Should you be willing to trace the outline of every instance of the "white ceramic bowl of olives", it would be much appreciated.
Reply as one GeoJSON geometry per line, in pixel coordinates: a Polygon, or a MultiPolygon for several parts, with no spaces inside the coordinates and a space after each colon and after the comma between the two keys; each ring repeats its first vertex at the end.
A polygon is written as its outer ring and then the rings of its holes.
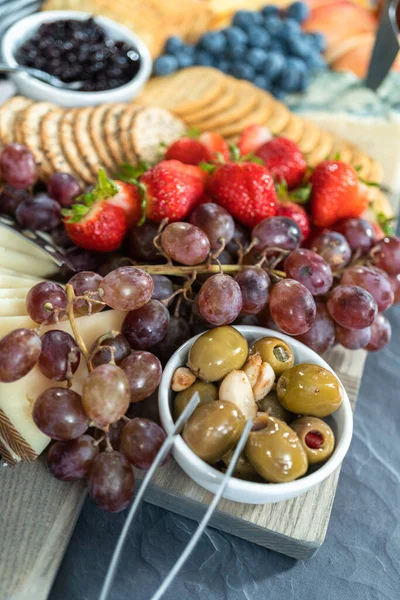
{"type": "Polygon", "coordinates": [[[175,352],[165,367],[159,390],[159,406],[161,422],[167,433],[171,433],[175,421],[197,387],[202,399],[173,445],[173,456],[184,472],[198,484],[214,494],[220,485],[227,465],[247,418],[252,417],[254,424],[243,453],[225,490],[224,497],[233,501],[254,504],[273,503],[295,497],[306,492],[323,481],[339,467],[347,452],[352,438],[353,418],[350,402],[344,387],[326,362],[307,346],[289,336],[256,326],[228,326],[207,331],[190,339],[175,352]],[[188,372],[182,371],[183,382],[177,380],[177,369],[189,365],[196,378],[188,372]],[[182,389],[178,394],[172,390],[173,380],[175,389],[182,389]],[[189,375],[190,382],[185,382],[185,373],[189,375]]]}

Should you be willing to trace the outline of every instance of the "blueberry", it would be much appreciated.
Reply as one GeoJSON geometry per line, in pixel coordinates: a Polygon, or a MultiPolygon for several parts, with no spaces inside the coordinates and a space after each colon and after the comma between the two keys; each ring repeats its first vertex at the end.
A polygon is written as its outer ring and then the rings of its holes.
{"type": "Polygon", "coordinates": [[[256,48],[266,48],[270,44],[271,38],[268,32],[263,27],[257,26],[253,26],[248,29],[249,43],[250,46],[256,48]]]}
{"type": "Polygon", "coordinates": [[[271,94],[276,98],[280,100],[285,98],[286,94],[284,90],[278,86],[272,86],[270,90],[271,94]]]}
{"type": "Polygon", "coordinates": [[[231,48],[229,48],[225,51],[224,56],[229,60],[243,59],[243,57],[247,54],[248,50],[246,46],[242,45],[238,45],[231,48]]]}
{"type": "Polygon", "coordinates": [[[221,59],[215,63],[215,68],[219,69],[221,71],[226,74],[230,72],[231,65],[229,61],[225,59],[221,59]]]}
{"type": "Polygon", "coordinates": [[[283,23],[279,16],[271,15],[266,18],[264,22],[264,26],[266,30],[271,36],[275,37],[279,37],[281,34],[283,30],[283,23]]]}
{"type": "Polygon", "coordinates": [[[288,53],[288,49],[287,45],[284,40],[281,40],[273,39],[269,47],[269,50],[272,51],[285,55],[289,54],[288,53]]]}
{"type": "Polygon", "coordinates": [[[193,66],[195,61],[195,51],[193,47],[188,45],[183,45],[176,57],[177,58],[179,67],[182,68],[193,66]]]}
{"type": "Polygon", "coordinates": [[[167,41],[165,45],[165,52],[171,54],[177,54],[183,46],[183,42],[181,38],[177,36],[171,36],[167,41]]]}
{"type": "Polygon", "coordinates": [[[302,92],[304,91],[310,86],[311,82],[311,77],[309,73],[304,73],[301,78],[299,87],[299,91],[302,92]]]}
{"type": "Polygon", "coordinates": [[[195,57],[194,64],[202,66],[213,66],[213,56],[207,51],[206,50],[198,49],[195,53],[195,57]]]}
{"type": "Polygon", "coordinates": [[[301,60],[297,58],[291,58],[291,57],[287,59],[286,64],[279,79],[279,83],[283,90],[287,92],[293,92],[300,91],[302,86],[302,80],[307,74],[307,67],[305,63],[301,60]]]}
{"type": "Polygon", "coordinates": [[[270,51],[267,56],[264,65],[264,73],[270,80],[274,81],[280,76],[282,72],[285,67],[286,61],[285,57],[281,53],[270,51]]]}
{"type": "Polygon", "coordinates": [[[268,77],[264,75],[257,75],[254,80],[253,83],[258,87],[264,90],[269,91],[271,87],[271,83],[268,77]]]}
{"type": "Polygon", "coordinates": [[[290,5],[287,10],[287,16],[301,23],[306,20],[309,16],[311,11],[309,5],[304,2],[297,1],[290,5]]]}
{"type": "Polygon", "coordinates": [[[230,69],[231,74],[240,79],[245,79],[251,81],[253,81],[255,77],[255,72],[254,68],[250,65],[245,63],[239,63],[232,65],[231,70],[230,69]]]}
{"type": "Polygon", "coordinates": [[[279,10],[277,6],[273,5],[266,5],[260,11],[263,16],[266,17],[273,15],[275,16],[279,15],[279,10]]]}
{"type": "Polygon", "coordinates": [[[316,71],[325,69],[327,66],[327,64],[323,57],[318,53],[310,53],[305,59],[305,61],[308,67],[311,71],[316,71]]]}
{"type": "Polygon", "coordinates": [[[315,49],[313,49],[307,38],[298,38],[290,39],[287,41],[288,49],[290,54],[296,57],[306,58],[311,54],[315,53],[315,49]]]}
{"type": "Polygon", "coordinates": [[[293,19],[288,18],[283,22],[283,26],[281,34],[282,38],[286,40],[296,38],[301,35],[301,27],[299,23],[293,19]]]}
{"type": "Polygon", "coordinates": [[[251,48],[246,55],[246,62],[252,66],[257,71],[262,71],[266,58],[268,55],[266,51],[260,48],[251,48]]]}
{"type": "Polygon", "coordinates": [[[326,48],[326,39],[325,35],[320,32],[313,32],[308,35],[308,37],[313,44],[320,52],[324,52],[326,48]]]}
{"type": "Polygon", "coordinates": [[[248,36],[246,32],[242,29],[236,26],[233,26],[226,29],[224,33],[227,41],[230,46],[239,45],[245,45],[248,41],[248,36]]]}
{"type": "Polygon", "coordinates": [[[172,55],[168,54],[164,54],[157,58],[154,63],[154,73],[157,75],[167,75],[174,72],[178,69],[178,62],[176,58],[172,55]]]}
{"type": "Polygon", "coordinates": [[[199,44],[202,48],[213,54],[219,54],[225,50],[226,44],[226,39],[223,33],[219,31],[212,31],[204,34],[201,38],[199,44]]]}
{"type": "Polygon", "coordinates": [[[240,10],[234,15],[233,22],[232,20],[233,25],[238,27],[242,29],[246,29],[254,25],[261,24],[262,20],[261,15],[253,11],[240,10]]]}

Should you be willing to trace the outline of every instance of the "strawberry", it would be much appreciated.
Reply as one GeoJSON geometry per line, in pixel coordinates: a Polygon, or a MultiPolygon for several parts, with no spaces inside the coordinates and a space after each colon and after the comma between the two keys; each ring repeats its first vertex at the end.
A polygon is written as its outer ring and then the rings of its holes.
{"type": "Polygon", "coordinates": [[[188,137],[182,137],[171,144],[167,150],[165,156],[165,160],[177,160],[185,164],[192,165],[197,165],[202,162],[209,162],[211,159],[211,154],[204,144],[199,140],[188,137]]]}
{"type": "Polygon", "coordinates": [[[208,162],[228,162],[230,157],[228,145],[222,136],[217,133],[213,132],[205,132],[200,135],[199,140],[207,150],[209,154],[208,162]]]}
{"type": "Polygon", "coordinates": [[[277,199],[273,179],[268,170],[260,164],[248,162],[227,163],[217,168],[210,177],[207,191],[213,197],[214,201],[226,209],[236,219],[245,225],[251,228],[264,219],[275,215],[277,210],[277,199]]]}
{"type": "Polygon", "coordinates": [[[107,203],[119,206],[125,211],[126,215],[128,228],[131,228],[137,224],[142,216],[141,197],[137,186],[133,184],[117,180],[115,180],[115,183],[118,187],[118,193],[107,201],[107,203]]]}
{"type": "Polygon", "coordinates": [[[99,200],[89,207],[82,204],[74,204],[71,208],[64,211],[65,217],[64,223],[67,234],[76,245],[87,250],[102,252],[109,252],[118,249],[121,245],[127,230],[127,223],[125,211],[121,207],[99,200]],[[68,210],[69,215],[65,214],[68,210]]]}
{"type": "Polygon", "coordinates": [[[316,167],[310,179],[312,187],[311,198],[311,210],[313,223],[320,227],[329,227],[339,220],[351,217],[359,217],[368,206],[368,195],[366,186],[359,181],[357,173],[353,167],[340,161],[324,161],[316,167]]]}
{"type": "Polygon", "coordinates": [[[160,162],[142,175],[139,183],[144,205],[144,216],[153,221],[159,222],[167,218],[170,222],[183,220],[204,194],[204,178],[208,174],[202,172],[199,168],[184,164],[174,159],[160,162]]]}
{"type": "Polygon", "coordinates": [[[295,221],[301,229],[302,233],[302,241],[304,242],[308,237],[310,233],[310,222],[309,217],[307,213],[303,207],[293,202],[287,201],[289,202],[280,202],[278,205],[277,215],[282,216],[288,217],[295,221]]]}
{"type": "Polygon", "coordinates": [[[115,250],[120,247],[127,230],[127,218],[125,210],[119,206],[109,202],[116,197],[120,190],[118,186],[113,180],[109,179],[103,170],[99,170],[97,183],[91,190],[77,198],[70,208],[62,210],[66,232],[76,245],[87,250],[102,252],[107,252],[115,250]]]}
{"type": "Polygon", "coordinates": [[[262,159],[265,165],[270,171],[276,182],[285,181],[289,190],[300,185],[306,172],[307,165],[304,157],[296,143],[284,137],[276,137],[264,144],[256,150],[255,154],[262,159]]]}
{"type": "Polygon", "coordinates": [[[255,152],[259,148],[268,141],[272,139],[272,135],[270,131],[267,127],[258,124],[254,124],[249,126],[243,131],[239,140],[238,145],[240,152],[242,156],[248,154],[255,152]]]}

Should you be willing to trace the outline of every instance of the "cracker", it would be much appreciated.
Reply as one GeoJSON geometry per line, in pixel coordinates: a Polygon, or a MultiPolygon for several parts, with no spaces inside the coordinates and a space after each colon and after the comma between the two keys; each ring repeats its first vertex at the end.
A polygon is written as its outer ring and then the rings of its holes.
{"type": "Polygon", "coordinates": [[[92,175],[91,179],[88,182],[92,181],[97,179],[99,169],[103,169],[104,165],[101,160],[92,143],[89,132],[89,120],[91,113],[94,109],[93,107],[89,107],[77,110],[74,122],[75,143],[81,155],[92,175]]]}
{"type": "Polygon", "coordinates": [[[112,105],[110,104],[103,104],[95,108],[92,112],[89,119],[89,133],[94,147],[105,167],[108,172],[112,173],[116,170],[117,164],[114,160],[105,141],[104,122],[106,113],[112,105]]]}
{"type": "Polygon", "coordinates": [[[266,92],[264,92],[266,96],[270,98],[272,102],[273,109],[269,118],[264,123],[270,130],[274,135],[279,135],[285,127],[289,121],[290,117],[290,113],[284,104],[280,102],[275,100],[271,95],[266,92]]]}
{"type": "Polygon", "coordinates": [[[122,149],[122,163],[137,164],[138,160],[134,148],[132,140],[131,133],[135,116],[141,108],[133,105],[134,106],[127,106],[124,111],[120,114],[119,125],[119,139],[122,149]]]}
{"type": "Polygon", "coordinates": [[[338,159],[343,162],[348,163],[350,162],[352,153],[351,150],[351,145],[345,140],[341,138],[334,136],[333,148],[331,150],[329,158],[334,160],[338,159]]]}
{"type": "Polygon", "coordinates": [[[40,125],[40,132],[42,147],[43,151],[49,162],[53,172],[58,171],[71,174],[80,181],[79,176],[69,163],[64,153],[64,150],[61,141],[59,124],[65,112],[66,111],[58,108],[47,113],[42,119],[40,125]]]}
{"type": "Polygon", "coordinates": [[[260,94],[256,106],[252,109],[248,115],[226,126],[218,128],[218,132],[223,136],[229,136],[241,134],[249,125],[257,124],[261,124],[267,120],[271,114],[273,109],[271,100],[265,94],[260,94]]]}
{"type": "Polygon", "coordinates": [[[371,162],[371,169],[367,177],[367,181],[372,182],[381,183],[383,179],[383,167],[376,160],[372,159],[371,162]]]}
{"type": "Polygon", "coordinates": [[[168,146],[173,142],[184,134],[186,128],[182,121],[164,109],[148,107],[138,112],[134,118],[131,133],[132,144],[135,152],[139,160],[151,164],[156,163],[160,158],[164,152],[162,146],[164,144],[168,146]]]}
{"type": "Polygon", "coordinates": [[[295,114],[291,114],[288,122],[279,135],[286,137],[294,142],[298,143],[302,136],[304,131],[304,120],[299,116],[295,114]]]}
{"type": "Polygon", "coordinates": [[[111,156],[116,164],[120,165],[124,162],[121,143],[119,139],[120,135],[120,127],[119,122],[121,113],[125,110],[127,105],[122,103],[113,105],[107,110],[104,120],[104,132],[106,144],[111,156]]]}
{"type": "Polygon", "coordinates": [[[317,145],[311,152],[305,155],[306,161],[308,166],[313,167],[317,165],[321,162],[327,159],[332,151],[334,143],[334,136],[330,133],[325,131],[321,131],[321,136],[317,145]]]}
{"type": "Polygon", "coordinates": [[[246,116],[253,110],[257,103],[259,98],[258,90],[249,83],[240,80],[236,85],[236,99],[234,104],[230,109],[203,121],[196,125],[203,131],[210,131],[229,126],[233,124],[240,119],[242,119],[246,116]]]}
{"type": "Polygon", "coordinates": [[[19,112],[25,109],[33,103],[33,101],[22,96],[14,96],[5,102],[0,109],[0,143],[4,145],[15,142],[16,140],[15,135],[14,124],[19,112]]]}
{"type": "Polygon", "coordinates": [[[61,118],[59,132],[60,130],[60,141],[65,155],[73,170],[78,173],[80,178],[87,183],[93,182],[93,175],[83,159],[76,145],[74,129],[74,125],[78,110],[67,110],[61,118]]]}
{"type": "Polygon", "coordinates": [[[321,136],[321,132],[318,126],[312,122],[307,120],[308,119],[303,119],[303,123],[304,127],[302,135],[298,142],[300,148],[303,154],[311,152],[316,146],[321,136]]]}
{"type": "Polygon", "coordinates": [[[181,116],[192,113],[208,105],[218,97],[224,88],[225,76],[218,70],[208,67],[203,67],[199,66],[184,69],[175,74],[151,79],[145,87],[143,91],[137,99],[139,103],[149,106],[155,106],[172,110],[181,116]]]}
{"type": "Polygon", "coordinates": [[[229,109],[234,105],[236,98],[234,85],[230,85],[225,88],[220,97],[215,100],[205,107],[204,108],[186,115],[184,117],[185,122],[191,125],[195,126],[195,124],[212,117],[220,113],[229,109]]]}
{"type": "Polygon", "coordinates": [[[36,102],[27,107],[21,114],[21,143],[30,148],[34,155],[39,168],[40,179],[46,179],[51,175],[52,171],[51,165],[42,149],[42,145],[40,133],[41,121],[47,113],[56,108],[55,105],[49,102],[36,102]]]}
{"type": "Polygon", "coordinates": [[[357,171],[360,177],[367,180],[367,178],[371,170],[372,165],[372,161],[367,154],[355,146],[351,145],[351,153],[352,151],[350,163],[357,171]]]}

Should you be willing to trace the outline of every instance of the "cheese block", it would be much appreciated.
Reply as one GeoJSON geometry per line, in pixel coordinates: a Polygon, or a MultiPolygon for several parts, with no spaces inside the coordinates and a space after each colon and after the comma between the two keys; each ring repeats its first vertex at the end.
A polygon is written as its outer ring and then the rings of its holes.
{"type": "Polygon", "coordinates": [[[42,278],[36,277],[32,277],[31,275],[23,274],[17,272],[9,269],[0,267],[0,288],[22,288],[31,287],[43,280],[42,278]]]}
{"type": "Polygon", "coordinates": [[[20,252],[0,246],[0,268],[11,269],[20,273],[28,274],[38,277],[47,277],[55,275],[59,270],[58,266],[53,261],[30,256],[20,252]]]}
{"type": "Polygon", "coordinates": [[[25,299],[28,293],[32,286],[23,287],[19,288],[6,288],[8,287],[2,288],[0,285],[0,299],[6,298],[9,299],[25,299]]]}
{"type": "MultiPolygon", "coordinates": [[[[36,257],[43,260],[49,260],[48,254],[32,241],[30,241],[3,224],[0,224],[0,238],[2,246],[7,248],[13,250],[36,257]]],[[[47,235],[46,239],[50,239],[47,235]]]]}
{"type": "Polygon", "coordinates": [[[25,300],[24,298],[17,299],[9,298],[0,298],[0,318],[10,316],[26,316],[27,314],[25,300]]]}
{"type": "Polygon", "coordinates": [[[2,316],[0,319],[0,339],[12,331],[16,329],[23,328],[35,328],[40,327],[28,316],[2,316]]]}
{"type": "MultiPolygon", "coordinates": [[[[31,372],[21,379],[13,383],[0,383],[0,455],[10,464],[15,464],[21,460],[30,462],[36,458],[50,442],[49,438],[38,430],[31,417],[32,403],[42,391],[51,387],[65,387],[65,384],[46,379],[36,366],[31,372]]],[[[89,349],[99,336],[112,330],[119,331],[126,312],[111,310],[88,316],[79,317],[76,321],[80,333],[85,343],[89,349]]],[[[74,376],[72,388],[80,394],[83,383],[87,375],[87,368],[84,360],[81,356],[80,366],[74,376]]],[[[59,329],[72,333],[69,321],[65,321],[56,325],[44,327],[42,333],[52,329],[59,329]]],[[[13,317],[21,322],[22,318],[13,317]]]]}

